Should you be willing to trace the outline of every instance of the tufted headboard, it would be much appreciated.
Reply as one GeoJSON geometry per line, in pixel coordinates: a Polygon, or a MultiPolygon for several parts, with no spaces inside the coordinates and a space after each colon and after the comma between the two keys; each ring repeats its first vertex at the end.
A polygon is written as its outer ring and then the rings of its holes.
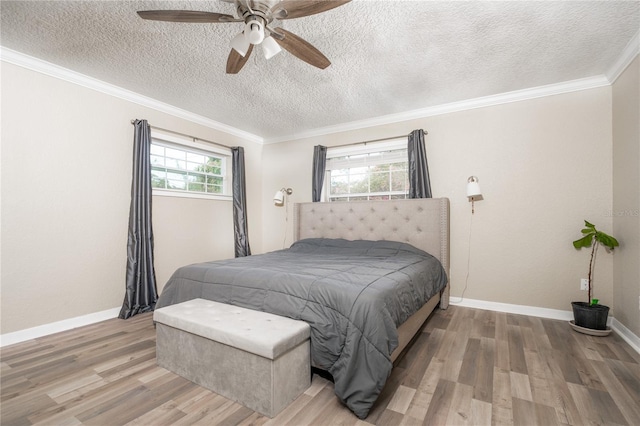
{"type": "Polygon", "coordinates": [[[439,259],[448,275],[450,262],[449,211],[449,200],[445,198],[429,198],[425,199],[390,200],[386,201],[365,201],[313,203],[296,203],[294,209],[294,240],[309,238],[342,238],[350,240],[390,240],[408,243],[431,254],[439,259]]]}

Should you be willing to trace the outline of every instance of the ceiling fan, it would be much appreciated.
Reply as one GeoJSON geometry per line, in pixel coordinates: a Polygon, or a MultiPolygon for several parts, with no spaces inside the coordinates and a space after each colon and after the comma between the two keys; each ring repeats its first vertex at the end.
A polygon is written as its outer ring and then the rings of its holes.
{"type": "Polygon", "coordinates": [[[255,45],[262,45],[266,58],[269,59],[281,51],[281,47],[285,49],[298,58],[320,69],[324,69],[330,65],[330,61],[317,49],[309,43],[296,35],[280,27],[275,28],[270,25],[275,20],[282,20],[298,18],[324,12],[350,2],[352,0],[221,0],[235,4],[237,17],[231,15],[211,12],[184,10],[153,10],[137,12],[140,17],[147,20],[192,23],[217,23],[244,22],[244,29],[231,42],[231,50],[227,60],[226,69],[227,74],[235,74],[239,72],[247,61],[255,45]]]}

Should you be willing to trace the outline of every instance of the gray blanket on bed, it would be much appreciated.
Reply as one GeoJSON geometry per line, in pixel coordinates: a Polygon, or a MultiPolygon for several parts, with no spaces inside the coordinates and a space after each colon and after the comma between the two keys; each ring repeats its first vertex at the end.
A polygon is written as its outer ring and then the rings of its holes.
{"type": "Polygon", "coordinates": [[[157,308],[197,298],[202,298],[272,313],[304,321],[310,324],[312,364],[331,373],[335,382],[335,393],[358,417],[365,418],[382,389],[392,369],[391,354],[398,344],[397,327],[447,284],[446,273],[436,258],[408,244],[385,241],[350,241],[338,239],[307,239],[294,243],[289,249],[241,258],[190,265],[177,270],[164,288],[157,304],[157,308]]]}

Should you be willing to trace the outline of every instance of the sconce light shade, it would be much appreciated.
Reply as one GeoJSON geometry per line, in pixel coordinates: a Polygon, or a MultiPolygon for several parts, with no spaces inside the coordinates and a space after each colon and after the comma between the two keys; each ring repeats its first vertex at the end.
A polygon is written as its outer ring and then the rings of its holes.
{"type": "Polygon", "coordinates": [[[284,194],[282,191],[278,190],[275,194],[273,200],[274,200],[274,204],[278,206],[282,206],[284,202],[284,194]]]}
{"type": "Polygon", "coordinates": [[[470,176],[468,179],[467,188],[466,190],[467,196],[472,205],[472,214],[476,213],[475,212],[474,201],[478,201],[483,199],[479,184],[479,179],[475,176],[470,176]]]}
{"type": "Polygon", "coordinates": [[[291,195],[292,193],[292,189],[290,188],[285,188],[283,187],[282,189],[278,190],[275,194],[273,199],[276,206],[283,206],[284,204],[285,196],[287,195],[291,195]]]}
{"type": "Polygon", "coordinates": [[[471,198],[472,197],[478,198],[482,196],[482,193],[478,182],[479,182],[478,178],[475,176],[470,176],[468,179],[467,187],[466,191],[467,195],[467,197],[471,198]]]}

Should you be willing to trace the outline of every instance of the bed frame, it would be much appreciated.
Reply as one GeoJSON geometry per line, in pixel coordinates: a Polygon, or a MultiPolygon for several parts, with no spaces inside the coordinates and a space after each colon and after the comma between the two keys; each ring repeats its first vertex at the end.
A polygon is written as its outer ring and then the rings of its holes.
{"type": "MultiPolygon", "coordinates": [[[[450,221],[449,202],[448,198],[402,200],[338,202],[326,203],[296,203],[294,207],[294,241],[309,238],[342,238],[350,240],[385,240],[405,242],[429,253],[439,259],[448,275],[450,262],[450,221]]],[[[447,309],[449,302],[449,284],[441,293],[435,296],[404,323],[398,327],[399,345],[390,357],[394,362],[419,331],[427,318],[439,303],[441,309],[447,309]]]]}

